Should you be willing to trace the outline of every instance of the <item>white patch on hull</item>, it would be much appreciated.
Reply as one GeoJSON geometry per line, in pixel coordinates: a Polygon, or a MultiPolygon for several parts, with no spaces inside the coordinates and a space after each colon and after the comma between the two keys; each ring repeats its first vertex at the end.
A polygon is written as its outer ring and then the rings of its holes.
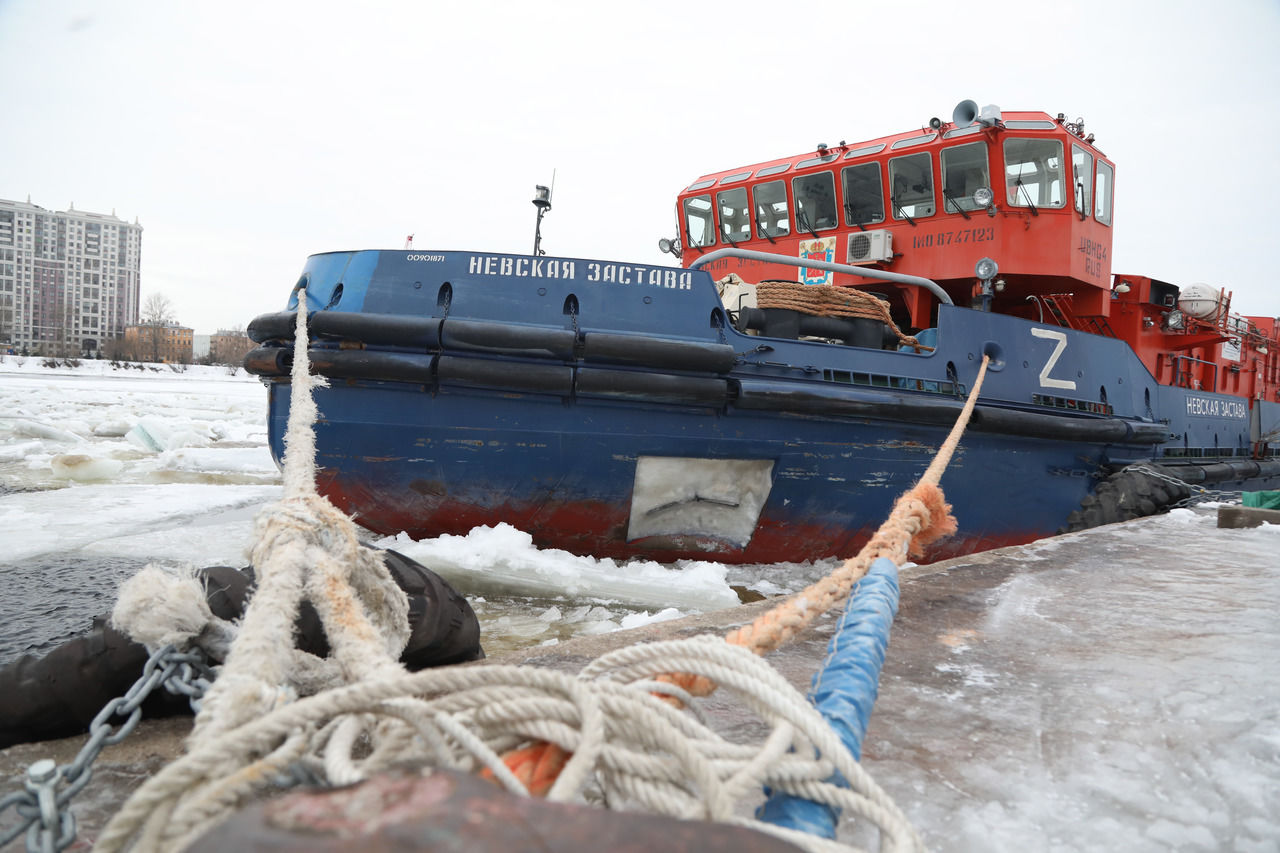
{"type": "Polygon", "coordinates": [[[743,548],[749,543],[772,485],[773,461],[641,456],[637,459],[628,532],[628,541],[653,536],[692,535],[726,541],[743,548]]]}

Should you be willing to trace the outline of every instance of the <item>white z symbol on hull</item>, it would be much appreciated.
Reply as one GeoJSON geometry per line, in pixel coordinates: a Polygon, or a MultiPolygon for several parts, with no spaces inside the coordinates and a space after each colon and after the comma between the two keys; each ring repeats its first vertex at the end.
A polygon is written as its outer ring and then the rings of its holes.
{"type": "Polygon", "coordinates": [[[1034,337],[1057,341],[1056,346],[1039,375],[1040,387],[1072,390],[1076,390],[1076,382],[1072,380],[1049,379],[1049,374],[1065,350],[1068,342],[1065,333],[1046,329],[1032,328],[1031,333],[1034,337]]]}

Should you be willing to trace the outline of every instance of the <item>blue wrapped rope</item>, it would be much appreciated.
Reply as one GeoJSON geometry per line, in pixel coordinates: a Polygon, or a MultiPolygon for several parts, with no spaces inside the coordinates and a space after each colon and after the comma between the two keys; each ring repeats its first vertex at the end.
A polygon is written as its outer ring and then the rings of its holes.
{"type": "MultiPolygon", "coordinates": [[[[897,611],[899,596],[897,566],[886,557],[872,562],[867,573],[854,587],[843,615],[830,641],[826,658],[814,677],[808,697],[829,723],[855,758],[860,759],[862,743],[878,691],[879,678],[887,648],[890,628],[897,611]]],[[[833,840],[840,813],[830,806],[782,793],[772,793],[755,815],[759,820],[833,840]]]]}

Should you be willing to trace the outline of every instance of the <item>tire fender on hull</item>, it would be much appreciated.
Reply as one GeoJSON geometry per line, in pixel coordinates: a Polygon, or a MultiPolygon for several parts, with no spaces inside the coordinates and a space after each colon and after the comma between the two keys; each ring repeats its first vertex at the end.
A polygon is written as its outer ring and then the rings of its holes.
{"type": "Polygon", "coordinates": [[[1073,511],[1059,533],[1066,533],[1157,514],[1190,497],[1195,487],[1229,484],[1228,489],[1241,488],[1248,490],[1280,488],[1280,460],[1266,459],[1262,460],[1239,460],[1193,464],[1150,466],[1145,470],[1130,469],[1114,473],[1100,483],[1094,493],[1086,497],[1078,510],[1073,511]]]}
{"type": "Polygon", "coordinates": [[[1075,532],[1113,523],[1154,515],[1165,510],[1171,505],[1189,497],[1191,493],[1190,487],[1185,484],[1162,479],[1139,471],[1126,470],[1113,474],[1102,481],[1094,492],[1083,499],[1081,507],[1070,514],[1065,525],[1059,529],[1059,533],[1075,532]]]}

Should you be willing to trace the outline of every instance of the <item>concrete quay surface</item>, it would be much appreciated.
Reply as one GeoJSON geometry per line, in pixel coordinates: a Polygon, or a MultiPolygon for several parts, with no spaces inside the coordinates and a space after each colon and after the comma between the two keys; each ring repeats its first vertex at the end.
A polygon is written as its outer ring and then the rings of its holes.
{"type": "MultiPolygon", "coordinates": [[[[1173,513],[903,570],[901,602],[863,755],[864,765],[918,828],[931,850],[1152,850],[1280,851],[1280,528],[1219,529],[1212,509],[1173,513]]],[[[187,719],[148,722],[126,742],[105,750],[76,806],[83,846],[141,780],[179,750],[187,719]]],[[[771,605],[761,603],[505,655],[500,661],[575,671],[604,652],[634,643],[731,630],[771,605]]],[[[768,657],[795,686],[806,690],[836,618],[828,614],[811,633],[768,657]]],[[[0,753],[0,797],[17,788],[27,765],[42,757],[68,762],[81,745],[80,739],[13,747],[0,753]]],[[[758,739],[761,725],[753,716],[714,695],[703,704],[718,729],[732,739],[758,739]]],[[[845,823],[840,838],[874,847],[868,831],[845,823]]],[[[0,817],[0,830],[10,825],[11,813],[0,817]]]]}

